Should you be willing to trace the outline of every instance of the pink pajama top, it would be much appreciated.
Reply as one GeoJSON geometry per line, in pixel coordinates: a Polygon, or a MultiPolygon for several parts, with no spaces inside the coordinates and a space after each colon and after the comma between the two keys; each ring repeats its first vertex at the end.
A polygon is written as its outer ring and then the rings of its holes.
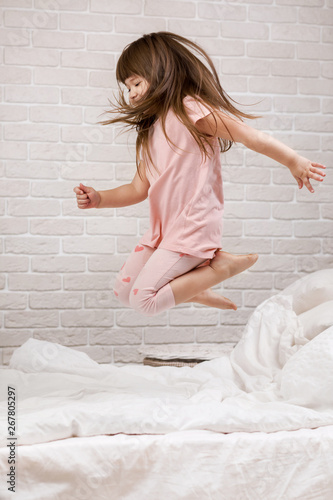
{"type": "MultiPolygon", "coordinates": [[[[160,173],[152,166],[146,169],[146,173],[150,186],[148,193],[150,212],[150,227],[140,240],[140,243],[155,248],[159,248],[184,253],[201,258],[212,259],[217,248],[221,248],[222,221],[224,202],[219,143],[216,137],[211,139],[214,150],[214,156],[207,145],[211,158],[203,160],[199,147],[188,130],[170,109],[167,115],[165,125],[167,133],[173,143],[177,145],[179,149],[169,145],[163,132],[160,120],[154,123],[149,145],[152,158],[160,173]]],[[[210,110],[190,96],[186,96],[183,101],[189,116],[193,123],[210,114],[210,110]]]]}

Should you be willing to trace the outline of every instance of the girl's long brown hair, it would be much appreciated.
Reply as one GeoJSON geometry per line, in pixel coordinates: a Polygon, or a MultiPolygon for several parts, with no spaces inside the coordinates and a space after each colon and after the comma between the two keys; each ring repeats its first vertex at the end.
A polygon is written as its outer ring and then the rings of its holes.
{"type": "MultiPolygon", "coordinates": [[[[212,60],[202,48],[193,42],[179,35],[169,32],[158,32],[145,35],[125,47],[118,61],[116,69],[116,77],[119,89],[118,107],[109,100],[112,108],[105,113],[120,113],[120,116],[99,122],[104,125],[120,122],[125,123],[128,128],[135,129],[138,133],[136,143],[136,166],[141,179],[140,165],[140,149],[147,168],[150,163],[156,168],[152,160],[149,149],[149,132],[156,120],[160,118],[163,131],[169,144],[178,147],[170,141],[165,129],[165,119],[170,108],[187,128],[199,146],[202,155],[209,156],[207,145],[214,151],[207,135],[199,132],[189,118],[183,103],[183,97],[188,96],[194,97],[203,103],[213,112],[218,108],[240,119],[245,118],[257,118],[237,109],[231,102],[235,102],[223,89],[212,60]],[[126,79],[134,75],[142,76],[149,82],[149,87],[144,97],[133,105],[127,103],[120,83],[124,84],[126,79]],[[199,54],[208,64],[208,68],[189,48],[199,54]]],[[[233,144],[232,140],[218,138],[220,145],[221,152],[227,151],[233,144]]]]}

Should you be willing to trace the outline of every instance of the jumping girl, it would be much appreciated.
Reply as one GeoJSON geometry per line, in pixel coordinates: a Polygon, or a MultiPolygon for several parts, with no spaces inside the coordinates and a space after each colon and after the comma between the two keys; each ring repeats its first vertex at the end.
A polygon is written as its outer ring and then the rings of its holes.
{"type": "Polygon", "coordinates": [[[74,188],[80,209],[129,206],[149,198],[150,214],[150,228],[138,242],[117,276],[113,292],[124,306],[129,306],[147,316],[152,316],[184,302],[194,302],[222,309],[238,309],[232,301],[214,292],[211,287],[247,269],[257,261],[257,254],[235,256],[220,250],[222,232],[223,196],[220,153],[228,150],[234,142],[238,142],[287,166],[301,189],[304,185],[313,193],[310,179],[321,181],[325,175],[322,171],[325,167],[300,156],[291,149],[272,137],[245,124],[241,118],[256,118],[238,110],[231,99],[221,87],[217,73],[211,60],[204,50],[190,40],[169,32],[159,32],[146,35],[125,47],[117,63],[116,76],[120,91],[118,105],[108,112],[121,115],[101,123],[108,124],[123,122],[138,132],[136,144],[136,161],[137,171],[131,183],[105,191],[98,191],[82,184],[74,188]],[[129,103],[125,97],[121,83],[128,89],[129,103]],[[208,68],[192,51],[208,62],[208,68]]]}

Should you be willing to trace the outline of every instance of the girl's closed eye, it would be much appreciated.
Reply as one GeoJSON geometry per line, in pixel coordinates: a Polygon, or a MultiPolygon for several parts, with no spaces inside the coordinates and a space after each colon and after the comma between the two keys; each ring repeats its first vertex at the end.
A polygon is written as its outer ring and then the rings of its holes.
{"type": "MultiPolygon", "coordinates": [[[[135,87],[138,87],[140,84],[141,83],[143,82],[139,82],[135,84],[135,87]]],[[[126,89],[128,90],[129,93],[130,91],[130,89],[126,89]]]]}

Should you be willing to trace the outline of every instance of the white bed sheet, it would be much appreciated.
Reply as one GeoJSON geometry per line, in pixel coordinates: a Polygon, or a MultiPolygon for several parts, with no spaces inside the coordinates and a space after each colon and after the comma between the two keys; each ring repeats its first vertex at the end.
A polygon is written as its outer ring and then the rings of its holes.
{"type": "MultiPolygon", "coordinates": [[[[60,345],[31,339],[14,352],[8,369],[1,369],[1,418],[6,422],[7,408],[7,385],[15,387],[18,399],[17,430],[18,474],[16,499],[65,499],[104,498],[141,500],[147,498],[262,500],[305,499],[332,500],[333,474],[331,466],[333,451],[333,329],[329,314],[322,313],[326,303],[328,313],[333,296],[333,270],[325,270],[303,278],[287,289],[259,306],[250,319],[241,340],[231,354],[190,368],[135,366],[116,367],[99,365],[83,353],[60,345]],[[82,484],[101,482],[90,497],[77,489],[76,478],[82,484]],[[312,310],[316,334],[304,328],[310,320],[312,310]],[[319,305],[321,319],[326,316],[326,322],[314,320],[319,305]]],[[[8,472],[6,440],[7,429],[6,424],[0,450],[0,469],[3,477],[8,472]]],[[[12,498],[1,484],[0,488],[1,498],[12,498]]]]}
{"type": "MultiPolygon", "coordinates": [[[[133,436],[121,434],[114,436],[100,436],[73,438],[28,446],[21,446],[19,450],[19,466],[18,491],[14,494],[4,493],[1,499],[41,500],[229,500],[331,500],[333,488],[332,469],[333,443],[333,426],[314,429],[303,429],[291,432],[284,431],[268,434],[262,432],[221,434],[210,431],[182,431],[159,435],[145,435],[133,436]]],[[[0,450],[0,460],[3,464],[4,452],[0,450]]]]}

